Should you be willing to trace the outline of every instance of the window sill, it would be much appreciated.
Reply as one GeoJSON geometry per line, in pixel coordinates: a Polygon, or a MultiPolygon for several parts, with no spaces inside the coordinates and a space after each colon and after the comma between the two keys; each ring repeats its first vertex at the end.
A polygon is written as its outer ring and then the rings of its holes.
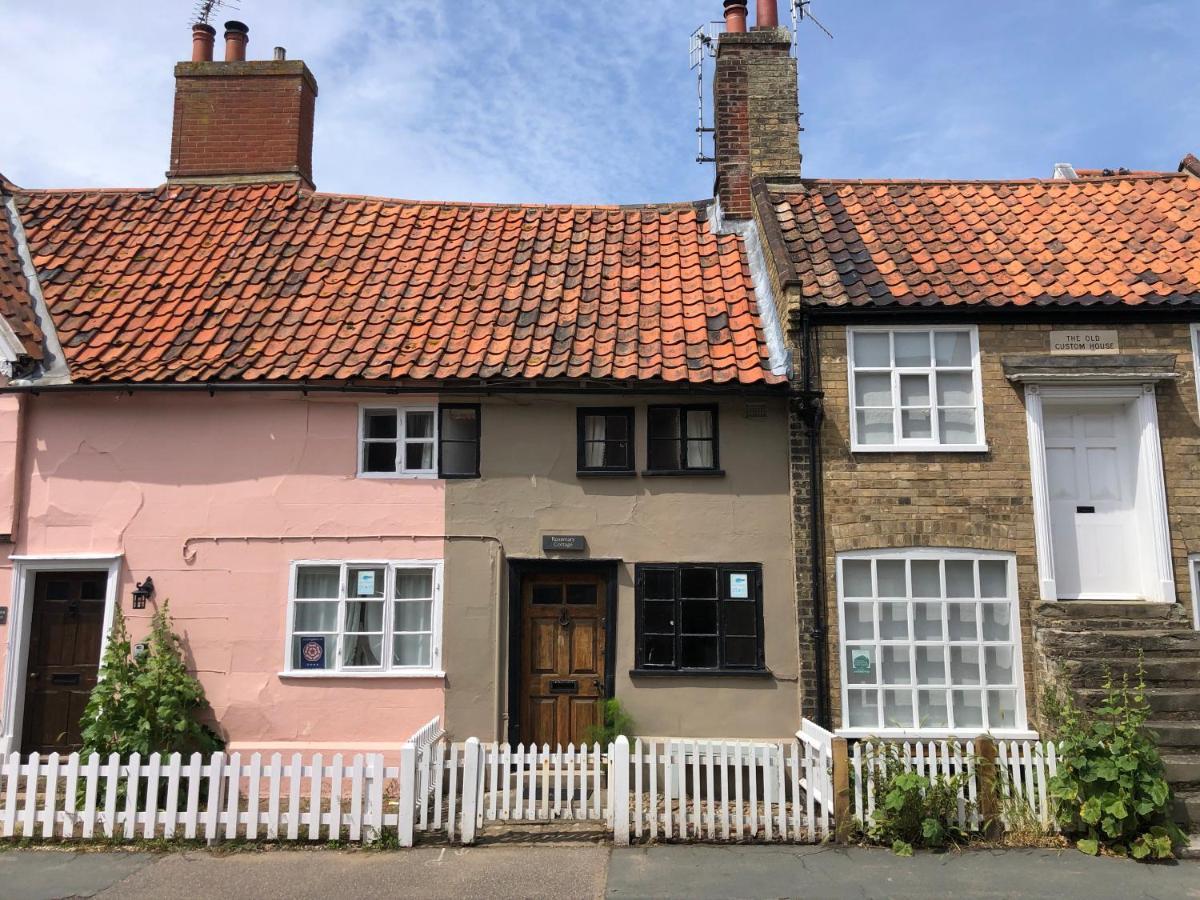
{"type": "Polygon", "coordinates": [[[995,738],[1007,740],[1036,740],[1041,739],[1036,731],[1025,729],[996,729],[986,732],[981,728],[969,729],[897,729],[841,728],[834,731],[835,736],[858,740],[872,738],[908,740],[912,739],[933,740],[949,739],[964,740],[974,740],[983,734],[987,734],[995,738]]]}
{"type": "Polygon", "coordinates": [[[356,478],[370,480],[436,480],[440,478],[439,474],[435,472],[421,473],[377,473],[359,472],[356,478]]]}
{"type": "Polygon", "coordinates": [[[625,478],[631,478],[637,475],[636,470],[577,470],[577,478],[606,478],[610,477],[625,478]]]}
{"type": "Polygon", "coordinates": [[[729,669],[723,670],[701,669],[655,669],[635,668],[628,671],[629,675],[634,678],[644,677],[683,678],[717,678],[730,677],[737,678],[770,679],[775,677],[773,673],[769,668],[759,669],[729,669]]]}
{"type": "Polygon", "coordinates": [[[330,670],[307,670],[305,671],[282,671],[277,673],[280,680],[303,679],[344,680],[378,680],[382,679],[399,680],[443,680],[447,674],[443,671],[425,670],[382,672],[353,672],[330,670]]]}
{"type": "Polygon", "coordinates": [[[986,442],[981,444],[960,445],[852,445],[851,453],[983,453],[988,452],[990,448],[986,442]]]}
{"type": "Polygon", "coordinates": [[[437,477],[443,480],[480,480],[482,476],[478,473],[472,474],[452,474],[440,473],[437,477]]]}
{"type": "Polygon", "coordinates": [[[640,473],[644,477],[702,477],[719,478],[724,477],[726,473],[723,469],[681,469],[679,470],[645,470],[640,473]]]}

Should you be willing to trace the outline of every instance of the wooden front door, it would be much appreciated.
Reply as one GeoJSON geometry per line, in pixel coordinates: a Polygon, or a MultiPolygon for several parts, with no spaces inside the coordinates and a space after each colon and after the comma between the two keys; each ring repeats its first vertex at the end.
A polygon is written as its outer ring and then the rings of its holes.
{"type": "Polygon", "coordinates": [[[107,572],[44,572],[36,574],[27,666],[22,745],[22,752],[71,752],[81,749],[81,721],[90,691],[97,681],[102,640],[107,572]]]}
{"type": "Polygon", "coordinates": [[[603,576],[591,574],[541,574],[524,576],[522,587],[522,677],[521,742],[553,745],[586,742],[591,727],[601,723],[606,680],[606,581],[603,576]]]}

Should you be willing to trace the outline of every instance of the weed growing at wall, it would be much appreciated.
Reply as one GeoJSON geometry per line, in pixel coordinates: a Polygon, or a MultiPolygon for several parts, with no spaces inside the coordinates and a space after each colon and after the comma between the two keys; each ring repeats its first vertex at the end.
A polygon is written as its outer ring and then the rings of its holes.
{"type": "MultiPolygon", "coordinates": [[[[896,745],[888,744],[880,748],[884,758],[870,776],[876,800],[875,813],[865,829],[866,836],[871,842],[890,846],[897,855],[911,856],[915,848],[941,849],[966,843],[968,836],[958,825],[959,795],[966,785],[966,774],[925,776],[908,770],[896,745]]],[[[966,811],[968,818],[972,811],[969,807],[966,811]]]]}
{"type": "Polygon", "coordinates": [[[615,741],[617,737],[622,735],[632,740],[634,725],[634,721],[620,701],[614,698],[604,701],[602,710],[603,718],[601,723],[593,726],[589,729],[585,739],[589,743],[599,743],[603,749],[615,741]]]}

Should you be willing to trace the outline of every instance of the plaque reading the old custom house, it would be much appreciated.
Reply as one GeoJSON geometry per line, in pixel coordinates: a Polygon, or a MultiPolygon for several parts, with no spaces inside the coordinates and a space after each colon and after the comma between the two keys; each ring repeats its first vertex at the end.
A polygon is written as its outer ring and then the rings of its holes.
{"type": "Polygon", "coordinates": [[[1118,331],[1114,330],[1081,330],[1077,331],[1050,331],[1050,347],[1052,355],[1114,355],[1119,353],[1118,331]]]}
{"type": "Polygon", "coordinates": [[[586,551],[586,538],[581,535],[543,535],[543,551],[586,551]]]}

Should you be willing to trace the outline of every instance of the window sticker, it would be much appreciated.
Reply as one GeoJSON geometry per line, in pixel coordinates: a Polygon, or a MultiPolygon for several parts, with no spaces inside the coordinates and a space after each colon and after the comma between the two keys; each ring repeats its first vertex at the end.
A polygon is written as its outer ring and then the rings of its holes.
{"type": "Polygon", "coordinates": [[[325,636],[313,636],[301,638],[300,668],[305,669],[325,669],[325,636]]]}
{"type": "Polygon", "coordinates": [[[867,648],[860,648],[852,651],[851,658],[851,671],[855,674],[867,675],[871,673],[873,669],[873,655],[871,650],[867,648]]]}
{"type": "Polygon", "coordinates": [[[731,599],[749,599],[749,573],[731,573],[729,577],[730,581],[729,587],[731,599]]]}
{"type": "Polygon", "coordinates": [[[371,596],[375,594],[375,576],[376,574],[374,570],[361,570],[357,572],[357,595],[361,597],[364,596],[371,596]]]}

